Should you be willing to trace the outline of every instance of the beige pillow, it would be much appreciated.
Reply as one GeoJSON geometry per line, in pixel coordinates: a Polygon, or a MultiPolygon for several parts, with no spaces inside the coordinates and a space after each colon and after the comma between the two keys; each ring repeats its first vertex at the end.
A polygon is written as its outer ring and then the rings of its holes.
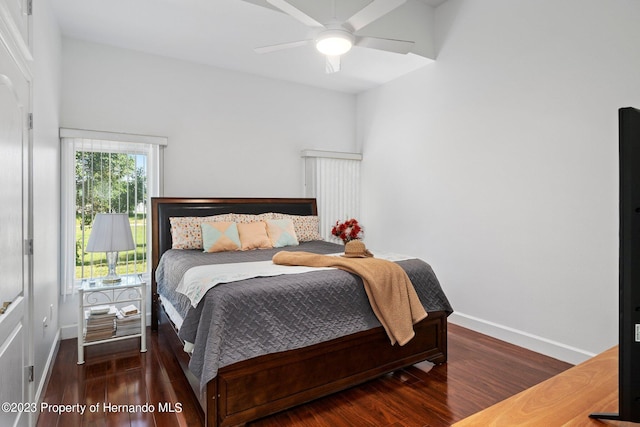
{"type": "Polygon", "coordinates": [[[266,223],[262,221],[246,223],[237,223],[238,232],[241,244],[241,250],[260,249],[272,248],[272,244],[268,236],[266,228],[266,223]]]}

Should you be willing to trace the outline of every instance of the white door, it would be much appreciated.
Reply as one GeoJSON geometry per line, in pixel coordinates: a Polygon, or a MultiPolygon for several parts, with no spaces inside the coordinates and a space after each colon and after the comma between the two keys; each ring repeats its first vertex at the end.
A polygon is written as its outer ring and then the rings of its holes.
{"type": "Polygon", "coordinates": [[[2,0],[8,17],[12,22],[15,29],[13,30],[18,32],[15,42],[19,43],[23,43],[28,46],[30,45],[30,21],[29,19],[32,0],[2,0]]]}
{"type": "Polygon", "coordinates": [[[29,299],[29,257],[27,248],[29,211],[29,137],[28,120],[30,93],[29,79],[23,74],[4,45],[0,41],[0,307],[9,304],[0,316],[0,403],[4,404],[0,411],[0,426],[28,426],[34,418],[29,413],[34,407],[24,407],[24,403],[28,403],[33,394],[29,382],[29,370],[30,360],[28,303],[29,299]]]}

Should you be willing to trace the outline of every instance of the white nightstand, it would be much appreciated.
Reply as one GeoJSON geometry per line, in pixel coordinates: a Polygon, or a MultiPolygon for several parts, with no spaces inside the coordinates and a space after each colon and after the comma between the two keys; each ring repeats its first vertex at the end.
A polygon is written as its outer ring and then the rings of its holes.
{"type": "MultiPolygon", "coordinates": [[[[146,282],[138,275],[123,275],[121,282],[113,283],[102,283],[100,279],[92,279],[83,281],[79,291],[78,320],[78,364],[84,364],[84,347],[108,342],[140,337],[141,345],[140,352],[146,352],[146,282]],[[114,320],[106,314],[100,321],[102,326],[97,326],[98,331],[94,334],[93,339],[86,336],[89,316],[92,307],[105,306],[116,306],[121,308],[132,303],[138,306],[140,314],[138,327],[132,326],[131,321],[135,322],[135,317],[115,322],[126,324],[125,335],[110,334],[107,332],[109,319],[114,320]]],[[[97,314],[93,316],[97,318],[101,315],[97,314]]]]}

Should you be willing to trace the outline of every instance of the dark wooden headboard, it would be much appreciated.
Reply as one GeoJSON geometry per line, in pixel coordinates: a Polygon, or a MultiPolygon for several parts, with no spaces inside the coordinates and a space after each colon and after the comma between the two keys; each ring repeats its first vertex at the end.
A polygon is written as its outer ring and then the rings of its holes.
{"type": "Polygon", "coordinates": [[[157,330],[158,322],[158,305],[157,284],[155,278],[155,272],[162,254],[172,247],[170,224],[170,217],[209,216],[227,213],[256,214],[274,212],[296,215],[317,215],[317,208],[316,199],[312,198],[188,198],[156,197],[151,199],[152,233],[152,328],[157,330]]]}

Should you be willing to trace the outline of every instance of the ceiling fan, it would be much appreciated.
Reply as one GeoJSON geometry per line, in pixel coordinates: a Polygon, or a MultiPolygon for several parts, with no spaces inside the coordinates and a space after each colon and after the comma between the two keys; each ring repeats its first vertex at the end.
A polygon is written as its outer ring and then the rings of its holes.
{"type": "MultiPolygon", "coordinates": [[[[408,53],[415,43],[411,41],[363,36],[356,35],[357,31],[380,18],[403,4],[407,0],[374,0],[346,20],[341,22],[335,19],[323,24],[296,7],[287,0],[265,0],[271,5],[317,31],[316,37],[309,39],[259,47],[254,50],[258,53],[266,53],[315,43],[316,50],[326,55],[326,72],[331,73],[339,71],[341,66],[341,55],[345,54],[354,46],[369,48],[404,54],[408,53]]],[[[335,0],[333,5],[335,17],[335,0]]]]}

